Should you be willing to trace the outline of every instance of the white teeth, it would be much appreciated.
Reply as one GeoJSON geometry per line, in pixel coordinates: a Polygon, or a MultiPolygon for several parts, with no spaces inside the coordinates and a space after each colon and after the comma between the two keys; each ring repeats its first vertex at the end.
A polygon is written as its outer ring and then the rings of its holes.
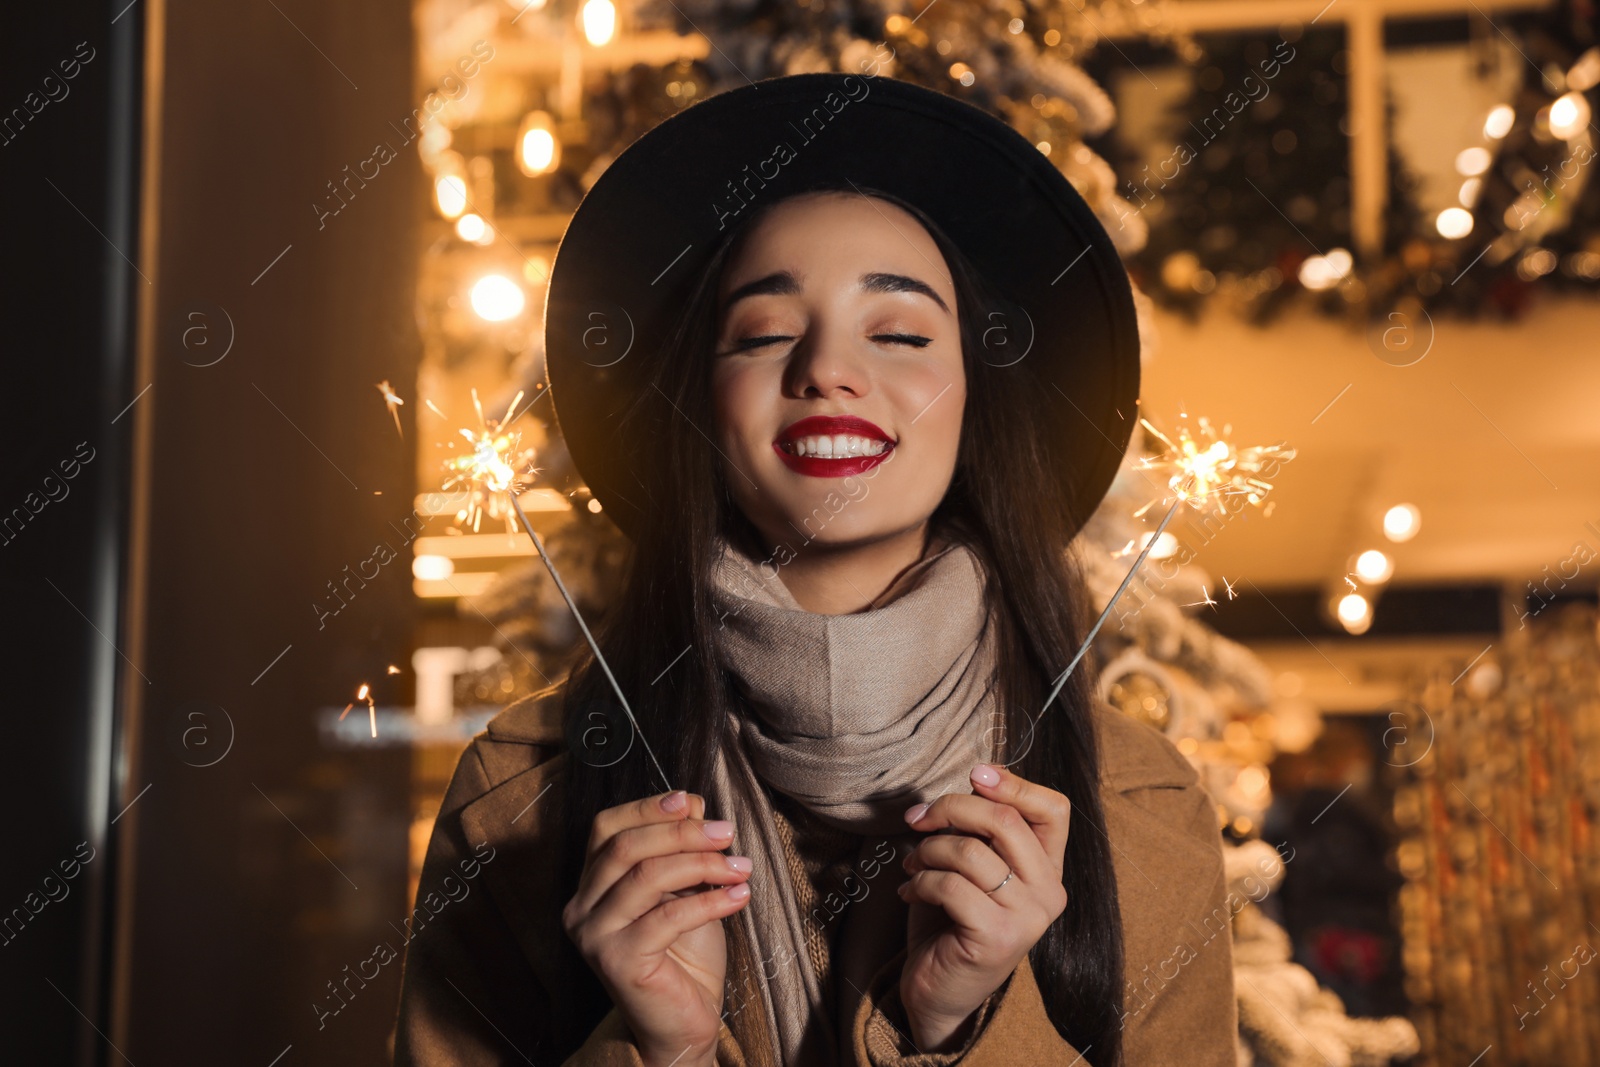
{"type": "Polygon", "coordinates": [[[883,453],[888,447],[887,442],[851,435],[834,435],[830,436],[810,436],[794,440],[785,444],[785,450],[798,456],[814,456],[822,458],[835,458],[873,456],[883,453]]]}

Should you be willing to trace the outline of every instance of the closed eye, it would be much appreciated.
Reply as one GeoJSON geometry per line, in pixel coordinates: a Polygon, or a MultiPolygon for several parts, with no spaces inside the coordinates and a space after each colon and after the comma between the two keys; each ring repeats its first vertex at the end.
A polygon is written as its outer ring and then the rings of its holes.
{"type": "MultiPolygon", "coordinates": [[[[740,352],[765,347],[777,343],[795,340],[792,336],[784,335],[763,335],[742,338],[735,342],[728,352],[740,352]]],[[[875,341],[909,345],[921,349],[931,343],[931,339],[925,336],[902,333],[871,334],[871,339],[875,341]]]]}
{"type": "Polygon", "coordinates": [[[767,346],[775,343],[794,340],[794,338],[786,335],[766,335],[743,338],[736,341],[729,352],[739,352],[767,346]]]}
{"type": "Polygon", "coordinates": [[[898,333],[872,335],[872,340],[886,340],[898,343],[908,344],[918,348],[924,347],[930,343],[932,339],[918,335],[898,333]]]}

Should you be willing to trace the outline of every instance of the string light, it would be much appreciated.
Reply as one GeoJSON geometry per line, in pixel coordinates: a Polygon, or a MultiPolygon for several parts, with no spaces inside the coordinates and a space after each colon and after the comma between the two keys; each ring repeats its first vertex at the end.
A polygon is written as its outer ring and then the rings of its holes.
{"type": "Polygon", "coordinates": [[[1372,621],[1371,604],[1361,593],[1347,593],[1340,597],[1337,603],[1336,616],[1341,625],[1351,634],[1360,634],[1365,632],[1370,628],[1372,621]]]}
{"type": "Polygon", "coordinates": [[[1591,113],[1586,97],[1581,92],[1568,92],[1551,104],[1548,109],[1547,122],[1551,134],[1560,139],[1570,141],[1588,127],[1591,113]]]}
{"type": "Polygon", "coordinates": [[[1392,505],[1384,514],[1382,524],[1384,534],[1391,542],[1402,543],[1410,540],[1416,535],[1420,527],[1420,511],[1414,505],[1407,503],[1392,505]]]}
{"type": "Polygon", "coordinates": [[[1392,576],[1394,569],[1393,560],[1379,549],[1369,549],[1359,554],[1355,562],[1355,571],[1360,578],[1369,583],[1374,584],[1385,582],[1392,576]]]}
{"type": "Polygon", "coordinates": [[[1474,224],[1472,213],[1460,207],[1450,207],[1439,212],[1435,220],[1436,231],[1443,237],[1450,239],[1459,239],[1467,236],[1472,232],[1474,224]]]}
{"type": "Polygon", "coordinates": [[[551,172],[560,164],[560,144],[555,135],[551,116],[546,111],[534,111],[525,116],[520,125],[518,133],[516,158],[519,169],[526,175],[534,177],[551,172]]]}
{"type": "Polygon", "coordinates": [[[610,42],[615,34],[617,12],[612,0],[586,0],[581,10],[581,21],[585,37],[592,46],[601,46],[610,42]]]}
{"type": "Polygon", "coordinates": [[[485,321],[500,322],[515,318],[524,310],[526,299],[522,289],[516,282],[501,274],[489,274],[482,277],[471,287],[469,300],[473,309],[485,321]]]}
{"type": "Polygon", "coordinates": [[[1504,137],[1511,129],[1514,123],[1515,115],[1514,109],[1508,105],[1502,104],[1493,108],[1486,119],[1483,132],[1485,137],[1495,141],[1504,137]]]}

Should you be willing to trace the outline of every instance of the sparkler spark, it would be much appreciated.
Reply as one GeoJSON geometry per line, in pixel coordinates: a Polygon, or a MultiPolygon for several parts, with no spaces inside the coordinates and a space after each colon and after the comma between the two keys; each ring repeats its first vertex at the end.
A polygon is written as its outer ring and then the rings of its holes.
{"type": "Polygon", "coordinates": [[[470,523],[475,532],[484,513],[493,518],[505,515],[508,532],[514,530],[513,515],[533,543],[539,559],[544,564],[634,730],[668,790],[673,787],[640,728],[621,687],[544,544],[518,502],[520,473],[537,473],[531,466],[536,454],[532,448],[521,448],[521,434],[505,428],[522,413],[516,410],[525,393],[519,391],[508,406],[505,418],[487,422],[475,388],[472,392],[479,430],[460,429],[461,436],[471,443],[472,452],[447,459],[443,466],[449,476],[442,487],[466,486],[470,493],[468,506],[457,514],[457,523],[470,523]]]}
{"type": "MultiPolygon", "coordinates": [[[[1220,435],[1206,416],[1196,419],[1198,435],[1183,421],[1171,438],[1144,419],[1139,419],[1147,432],[1167,448],[1163,455],[1144,458],[1134,469],[1162,471],[1168,474],[1166,486],[1197,511],[1209,507],[1220,497],[1244,495],[1251,505],[1260,505],[1273,485],[1262,476],[1268,467],[1294,458],[1295,450],[1284,444],[1238,448],[1228,438],[1232,425],[1224,425],[1220,435]]],[[[1157,503],[1153,501],[1134,514],[1141,516],[1157,503]]]]}
{"type": "Polygon", "coordinates": [[[375,705],[370,693],[370,686],[366,683],[362,683],[358,689],[355,700],[348,704],[340,715],[338,721],[342,722],[350,710],[358,703],[365,703],[369,710],[369,719],[372,738],[377,738],[375,711],[375,705]]]}
{"type": "Polygon", "coordinates": [[[506,504],[520,491],[519,476],[525,471],[530,473],[535,450],[521,446],[521,433],[505,429],[524,394],[519,391],[513,399],[503,419],[486,421],[476,388],[472,395],[478,423],[477,431],[464,427],[458,432],[470,444],[470,451],[448,458],[443,466],[451,476],[442,484],[444,489],[465,486],[469,495],[467,504],[457,515],[457,521],[478,532],[483,515],[504,519],[508,534],[516,530],[511,507],[506,504]]]}
{"type": "Polygon", "coordinates": [[[406,402],[395,393],[387,379],[375,384],[381,394],[393,418],[397,431],[403,439],[403,431],[398,414],[398,407],[406,402]]]}

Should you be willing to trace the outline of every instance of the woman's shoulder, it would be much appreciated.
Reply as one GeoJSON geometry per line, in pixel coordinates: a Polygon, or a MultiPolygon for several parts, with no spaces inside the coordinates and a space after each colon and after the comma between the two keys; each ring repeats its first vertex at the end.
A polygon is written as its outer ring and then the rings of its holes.
{"type": "Polygon", "coordinates": [[[565,752],[563,716],[564,685],[556,683],[512,701],[490,719],[483,730],[473,737],[459,758],[457,777],[473,796],[457,796],[457,803],[466,803],[530,769],[549,763],[547,774],[557,772],[565,752]]]}
{"type": "Polygon", "coordinates": [[[1153,727],[1126,714],[1107,701],[1097,698],[1091,705],[1100,752],[1102,787],[1118,792],[1147,788],[1200,788],[1198,772],[1172,741],[1153,727]]]}

